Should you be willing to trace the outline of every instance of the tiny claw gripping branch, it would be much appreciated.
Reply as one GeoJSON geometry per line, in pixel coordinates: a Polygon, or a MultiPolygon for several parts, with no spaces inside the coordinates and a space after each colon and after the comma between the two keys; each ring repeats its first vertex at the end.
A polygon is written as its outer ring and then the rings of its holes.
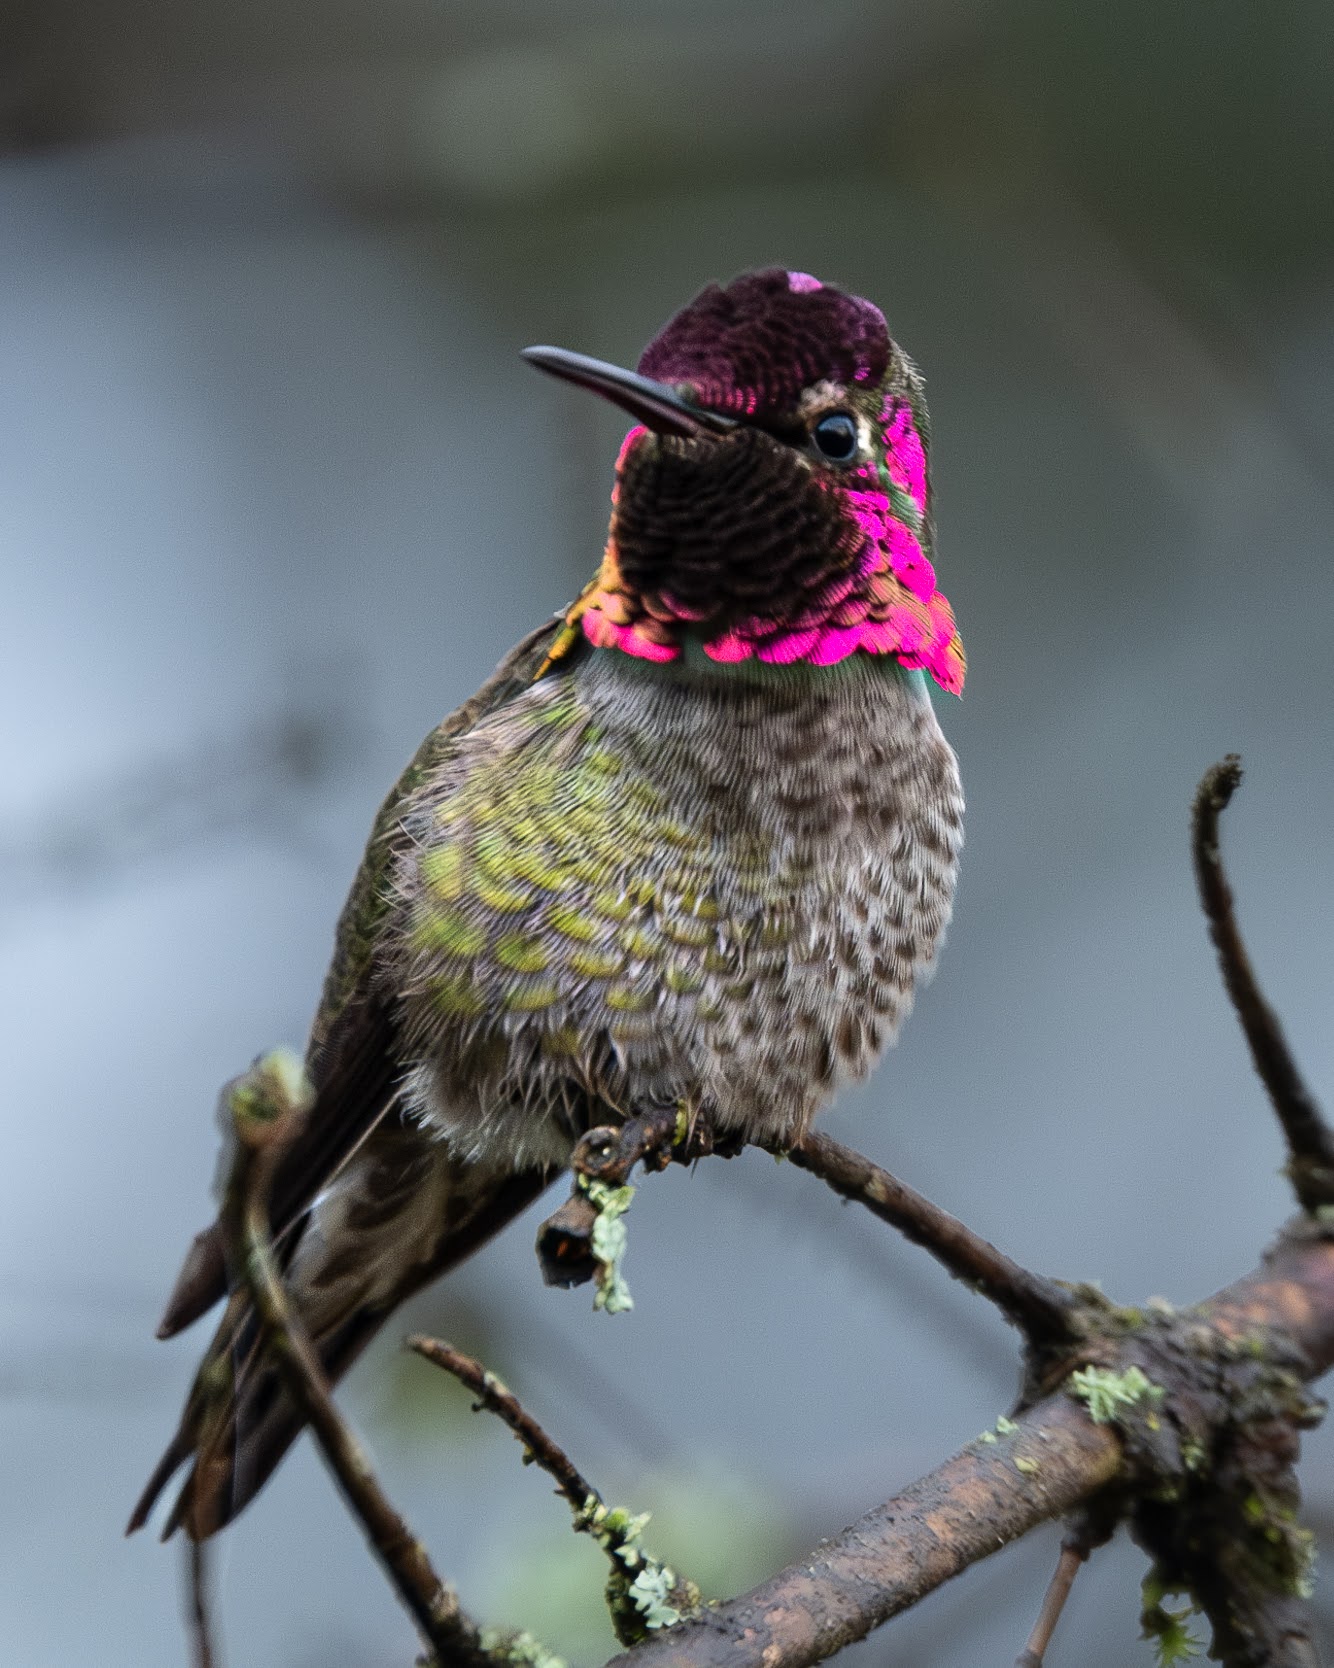
{"type": "Polygon", "coordinates": [[[1236,922],[1232,892],[1224,870],[1219,843],[1219,818],[1243,779],[1240,757],[1231,753],[1205,773],[1196,792],[1192,816],[1192,850],[1198,888],[1226,988],[1242,1026],[1256,1068],[1282,1126],[1289,1153],[1287,1171],[1302,1209],[1312,1214],[1334,1204],[1334,1135],[1295,1063],[1278,1017],[1260,990],[1236,922]]]}
{"type": "Polygon", "coordinates": [[[682,1107],[658,1109],[615,1126],[597,1126],[579,1140],[570,1159],[574,1180],[570,1197],[539,1228],[536,1248],[545,1283],[568,1288],[596,1280],[595,1307],[614,1314],[634,1307],[620,1267],[626,1244],[625,1216],[636,1190],[627,1180],[637,1162],[648,1172],[663,1170],[671,1163],[689,1164],[712,1153],[729,1157],[737,1148],[716,1143],[709,1120],[682,1107]]]}

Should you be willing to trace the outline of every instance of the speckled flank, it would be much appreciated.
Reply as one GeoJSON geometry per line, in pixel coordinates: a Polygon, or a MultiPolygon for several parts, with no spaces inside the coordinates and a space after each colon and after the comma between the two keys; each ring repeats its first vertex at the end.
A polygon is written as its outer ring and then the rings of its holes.
{"type": "Polygon", "coordinates": [[[750,1134],[789,1134],[803,1127],[841,1079],[865,1073],[908,1008],[916,974],[933,956],[948,915],[963,812],[955,765],[926,698],[888,665],[861,659],[829,675],[798,668],[724,678],[599,654],[572,679],[543,683],[467,737],[409,825],[417,843],[399,869],[397,986],[404,991],[418,1110],[449,1130],[455,1148],[479,1154],[518,1143],[530,1159],[562,1157],[590,1100],[621,1107],[687,1100],[750,1134]]]}

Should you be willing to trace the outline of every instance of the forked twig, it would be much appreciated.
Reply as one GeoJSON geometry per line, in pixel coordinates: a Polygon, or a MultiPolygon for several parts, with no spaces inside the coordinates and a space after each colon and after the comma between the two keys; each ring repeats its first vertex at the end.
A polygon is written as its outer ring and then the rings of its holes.
{"type": "MultiPolygon", "coordinates": [[[[1086,1406],[1061,1391],[1018,1413],[1003,1432],[988,1432],[840,1534],[810,1550],[752,1591],[704,1611],[699,1619],[648,1641],[631,1656],[614,1658],[616,1668],[808,1668],[917,1603],[926,1594],[1044,1521],[1064,1517],[1130,1481],[1122,1438],[1114,1423],[1094,1423],[1086,1406]]],[[[1334,1242],[1323,1235],[1296,1232],[1281,1239],[1263,1265],[1190,1311],[1191,1323],[1214,1331],[1244,1375],[1250,1371],[1248,1346],[1272,1329],[1301,1360],[1300,1378],[1314,1378],[1334,1367],[1334,1242]]],[[[1255,1656],[1229,1655],[1229,1668],[1256,1668],[1255,1656]]],[[[1267,1668],[1294,1668],[1290,1660],[1274,1658],[1267,1668]]],[[[1289,1636],[1300,1640],[1300,1617],[1289,1636]]],[[[1201,1360],[1183,1351],[1179,1361],[1201,1360]]]]}
{"type": "Polygon", "coordinates": [[[784,1154],[791,1162],[824,1180],[834,1191],[861,1204],[935,1257],[950,1273],[987,1297],[1035,1345],[1047,1346],[1075,1341],[1079,1335],[1076,1319],[1080,1305],[1075,1294],[1051,1279],[1027,1270],[940,1207],[861,1154],[821,1133],[810,1133],[784,1154]]]}
{"type": "MultiPolygon", "coordinates": [[[[1334,1365],[1334,1241],[1319,1223],[1292,1225],[1257,1270],[1187,1312],[1099,1309],[1080,1292],[1029,1272],[871,1161],[824,1136],[808,1136],[785,1156],[889,1222],[1000,1308],[1036,1348],[1077,1344],[1090,1365],[968,1445],[943,1465],[755,1589],[722,1605],[677,1612],[682,1583],[635,1548],[640,1520],[608,1510],[565,1454],[479,1362],[427,1339],[412,1345],[458,1377],[514,1432],[576,1510],[575,1525],[620,1548],[622,1610],[638,1640],[632,1668],[811,1668],[1036,1524],[1084,1507],[1085,1532],[1067,1540],[1019,1668],[1039,1666],[1093,1528],[1127,1520],[1166,1581],[1181,1584],[1214,1625],[1214,1652],[1232,1668],[1311,1668],[1315,1656],[1307,1593],[1311,1540],[1295,1521],[1297,1437],[1320,1413],[1302,1385],[1334,1365]]],[[[266,1201],[275,1163],[303,1114],[304,1079],[271,1055],[235,1086],[230,1101],[239,1140],[224,1211],[232,1262],[252,1294],[274,1359],[402,1597],[437,1648],[439,1668],[511,1668],[538,1661],[536,1642],[480,1636],[376,1487],[363,1455],[339,1419],[307,1337],[289,1313],[269,1242],[266,1201]]],[[[1217,848],[1217,820],[1240,779],[1232,758],[1206,775],[1195,801],[1194,846],[1201,893],[1230,994],[1289,1140],[1294,1183],[1307,1210],[1334,1200],[1334,1139],[1300,1077],[1245,958],[1217,848]]],[[[654,1168],[686,1155],[696,1135],[663,1117],[590,1133],[574,1167],[587,1183],[622,1186],[634,1162],[654,1168]]],[[[193,1566],[202,1617],[203,1564],[193,1566]]]]}
{"type": "Polygon", "coordinates": [[[1110,1426],[1092,1424],[1083,1408],[1059,1393],[1020,1414],[1005,1435],[973,1441],[939,1467],[745,1595],[706,1609],[698,1619],[644,1643],[632,1656],[613,1658],[614,1668],[767,1668],[810,1668],[907,1609],[943,1583],[1046,1520],[1065,1514],[1123,1473],[1122,1443],[1110,1426]]]}
{"type": "Polygon", "coordinates": [[[286,1388],[310,1426],[323,1455],[375,1553],[442,1668],[480,1668],[504,1659],[485,1650],[477,1627],[462,1611],[455,1591],[437,1575],[426,1552],[381,1489],[364,1450],[341,1417],[311,1342],[290,1306],[273,1257],[267,1202],[277,1164],[310,1108],[310,1089],[295,1057],[278,1050],[262,1059],[226,1092],[237,1137],[220,1216],[236,1268],[254,1304],[264,1338],[286,1388]]]}
{"type": "Polygon", "coordinates": [[[1279,1020],[1260,990],[1235,919],[1233,895],[1224,870],[1219,843],[1219,818],[1243,778],[1240,757],[1231,753],[1205,773],[1196,792],[1192,813],[1192,853],[1199,892],[1226,988],[1244,1032],[1256,1068],[1282,1126],[1289,1152],[1288,1172],[1301,1205],[1309,1213],[1334,1202],[1334,1135],[1294,1061],[1279,1020]]]}

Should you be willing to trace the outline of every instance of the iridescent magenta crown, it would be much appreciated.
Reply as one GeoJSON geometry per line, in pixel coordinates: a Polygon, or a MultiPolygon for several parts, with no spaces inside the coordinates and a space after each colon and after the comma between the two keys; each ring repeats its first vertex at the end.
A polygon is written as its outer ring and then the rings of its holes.
{"type": "Polygon", "coordinates": [[[892,349],[885,318],[872,303],[825,285],[808,275],[770,267],[738,278],[725,288],[712,283],[666,324],[644,351],[638,365],[640,373],[671,384],[690,384],[699,403],[711,409],[761,417],[792,410],[803,388],[825,379],[851,386],[876,383],[885,375],[892,349]]]}

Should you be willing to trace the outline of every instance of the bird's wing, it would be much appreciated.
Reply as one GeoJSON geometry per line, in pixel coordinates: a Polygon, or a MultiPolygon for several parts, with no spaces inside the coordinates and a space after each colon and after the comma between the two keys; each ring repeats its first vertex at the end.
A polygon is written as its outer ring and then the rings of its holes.
{"type": "MultiPolygon", "coordinates": [[[[478,691],[429,734],[391,790],[376,815],[364,855],[338,923],[332,960],[311,1032],[305,1065],[317,1094],[314,1107],[276,1175],[270,1207],[275,1236],[281,1239],[303,1215],[311,1200],[352,1155],[394,1104],[400,1067],[396,1058],[396,1019],[392,1002],[373,989],[372,952],[389,902],[387,882],[402,836],[402,810],[413,790],[442,763],[452,746],[484,717],[515,698],[551,665],[553,646],[567,628],[565,615],[560,613],[527,635],[509,652],[478,691]]],[[[159,1338],[173,1337],[225,1296],[227,1284],[220,1225],[215,1222],[192,1241],[158,1328],[159,1338]]]]}
{"type": "MultiPolygon", "coordinates": [[[[339,924],[334,957],[312,1032],[306,1065],[316,1092],[312,1111],[275,1177],[270,1218],[284,1263],[305,1260],[303,1313],[329,1377],[338,1378],[396,1304],[472,1252],[539,1193],[554,1173],[543,1168],[484,1178],[418,1127],[389,1117],[399,1098],[398,1030],[393,996],[377,989],[372,975],[375,938],[388,903],[387,883],[401,838],[403,804],[427,772],[437,769],[458,737],[519,694],[564,655],[565,616],[560,614],[521,640],[477,693],[429,736],[382,805],[339,924]],[[339,1177],[340,1210],[352,1213],[351,1259],[324,1256],[321,1233],[308,1245],[303,1237],[316,1200],[339,1177]],[[416,1194],[418,1212],[438,1206],[430,1223],[404,1224],[416,1194]]],[[[300,1420],[278,1393],[273,1371],[257,1349],[254,1322],[242,1293],[233,1293],[187,1402],[181,1424],[137,1504],[129,1529],[141,1527],[168,1478],[193,1454],[196,1460],[169,1527],[181,1521],[196,1536],[207,1535],[233,1516],[263,1482],[300,1428],[300,1420]]],[[[227,1294],[222,1234],[217,1223],[196,1238],[172,1293],[158,1335],[172,1336],[227,1294]]]]}

